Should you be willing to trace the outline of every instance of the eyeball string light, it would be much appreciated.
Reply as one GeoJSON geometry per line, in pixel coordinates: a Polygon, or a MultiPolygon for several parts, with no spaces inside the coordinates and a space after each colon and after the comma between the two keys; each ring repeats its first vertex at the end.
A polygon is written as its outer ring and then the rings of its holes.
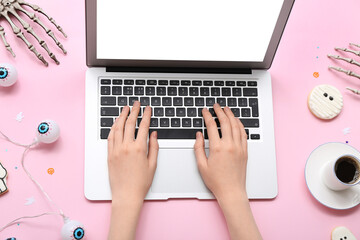
{"type": "Polygon", "coordinates": [[[38,126],[37,130],[37,134],[32,143],[27,145],[16,142],[12,140],[6,135],[0,131],[0,133],[4,139],[18,146],[25,148],[23,152],[21,160],[21,164],[24,170],[33,183],[37,186],[44,195],[49,202],[58,209],[58,212],[46,212],[38,215],[30,216],[26,216],[20,217],[10,222],[0,229],[0,232],[22,219],[29,219],[36,218],[48,215],[58,215],[63,218],[64,224],[61,231],[61,235],[63,240],[80,240],[85,238],[85,232],[83,224],[77,221],[72,220],[64,214],[63,210],[54,202],[48,194],[43,188],[38,181],[37,182],[26,168],[24,164],[26,153],[32,148],[36,146],[41,143],[49,144],[56,141],[60,135],[60,131],[59,127],[55,121],[50,120],[46,120],[41,122],[38,126]]]}

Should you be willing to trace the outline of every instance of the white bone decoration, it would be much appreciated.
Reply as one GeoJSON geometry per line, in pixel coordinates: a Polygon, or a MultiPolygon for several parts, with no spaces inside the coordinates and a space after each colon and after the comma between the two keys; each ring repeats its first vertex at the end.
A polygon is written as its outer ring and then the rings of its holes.
{"type": "Polygon", "coordinates": [[[36,40],[46,51],[50,57],[56,64],[60,64],[55,55],[51,51],[48,47],[44,40],[39,37],[34,31],[29,23],[19,16],[18,12],[22,12],[30,19],[34,22],[41,26],[49,36],[53,39],[56,44],[62,51],[65,55],[67,53],[63,46],[57,39],[51,29],[45,26],[43,22],[32,12],[30,12],[25,8],[28,7],[35,11],[40,13],[46,17],[64,36],[66,38],[67,36],[64,32],[62,28],[56,23],[54,19],[45,13],[39,6],[26,2],[23,0],[0,0],[0,36],[7,50],[15,57],[15,55],[10,45],[7,41],[5,37],[5,31],[1,24],[1,20],[5,19],[9,24],[14,34],[24,42],[27,46],[29,50],[33,52],[42,63],[46,66],[48,66],[48,63],[45,59],[36,49],[33,44],[30,43],[21,30],[13,21],[10,16],[15,17],[15,18],[29,34],[33,36],[36,40]]]}
{"type": "MultiPolygon", "coordinates": [[[[328,54],[328,57],[333,59],[345,61],[349,63],[360,67],[360,62],[357,61],[351,58],[346,58],[336,55],[334,55],[328,54]]],[[[329,66],[329,69],[332,69],[336,71],[342,72],[350,76],[355,77],[360,79],[360,74],[355,73],[349,70],[344,69],[339,67],[331,66],[329,66]]],[[[357,51],[352,49],[335,47],[335,50],[339,51],[348,52],[358,56],[360,56],[360,51],[357,51]]],[[[353,46],[359,48],[360,48],[360,45],[358,44],[351,43],[348,45],[353,46]]]]}

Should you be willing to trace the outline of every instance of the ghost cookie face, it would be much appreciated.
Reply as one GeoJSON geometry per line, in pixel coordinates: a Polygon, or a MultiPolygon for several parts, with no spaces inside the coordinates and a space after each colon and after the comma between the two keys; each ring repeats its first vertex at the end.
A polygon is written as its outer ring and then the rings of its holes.
{"type": "Polygon", "coordinates": [[[332,232],[332,240],[356,240],[355,236],[353,234],[350,230],[345,227],[341,226],[334,228],[332,232]]]}
{"type": "Polygon", "coordinates": [[[8,189],[6,184],[7,172],[6,170],[0,162],[0,196],[5,193],[8,192],[8,189]]]}
{"type": "Polygon", "coordinates": [[[329,120],[335,118],[341,112],[343,105],[343,98],[339,90],[333,86],[329,85],[317,85],[310,93],[308,99],[308,106],[311,112],[317,117],[324,120],[329,120]]]}

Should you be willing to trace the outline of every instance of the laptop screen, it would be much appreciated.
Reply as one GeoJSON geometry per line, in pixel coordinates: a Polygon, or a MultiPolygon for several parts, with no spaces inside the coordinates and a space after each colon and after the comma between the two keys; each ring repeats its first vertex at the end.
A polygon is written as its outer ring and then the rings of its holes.
{"type": "Polygon", "coordinates": [[[275,28],[284,0],[224,0],[220,1],[208,0],[97,0],[97,6],[96,59],[160,60],[213,61],[259,62],[263,61],[275,28]]]}

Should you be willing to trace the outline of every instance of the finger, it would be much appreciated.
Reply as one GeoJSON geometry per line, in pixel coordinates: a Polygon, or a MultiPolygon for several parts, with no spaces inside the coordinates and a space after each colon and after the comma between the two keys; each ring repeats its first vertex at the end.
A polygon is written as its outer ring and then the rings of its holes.
{"type": "Polygon", "coordinates": [[[108,136],[108,153],[111,153],[113,149],[115,138],[115,128],[116,122],[117,122],[119,118],[117,118],[111,128],[110,132],[108,136]]]}
{"type": "Polygon", "coordinates": [[[214,105],[214,109],[218,119],[219,119],[222,136],[222,138],[227,139],[232,139],[232,137],[231,126],[230,121],[218,103],[217,103],[215,104],[214,105]]]}
{"type": "Polygon", "coordinates": [[[240,120],[241,119],[237,118],[238,119],[238,123],[240,128],[241,141],[241,145],[242,145],[244,150],[247,150],[247,136],[244,126],[240,120]]]}
{"type": "Polygon", "coordinates": [[[213,141],[217,142],[216,141],[220,140],[219,133],[217,129],[217,126],[212,116],[208,110],[207,108],[203,108],[202,113],[205,123],[206,126],[209,139],[211,142],[213,141]]]}
{"type": "Polygon", "coordinates": [[[151,109],[148,105],[145,109],[140,125],[137,136],[137,138],[135,139],[146,142],[149,131],[151,115],[151,109]]]}
{"type": "Polygon", "coordinates": [[[201,132],[197,132],[196,135],[196,141],[194,145],[194,149],[198,167],[200,171],[200,172],[204,170],[207,165],[207,158],[205,152],[204,144],[204,140],[203,136],[201,132]]]}
{"type": "Polygon", "coordinates": [[[154,170],[155,171],[157,164],[157,160],[159,148],[159,145],[157,139],[157,132],[155,131],[154,133],[153,131],[149,139],[149,145],[148,156],[149,164],[150,168],[154,170]]]}
{"type": "Polygon", "coordinates": [[[233,113],[230,109],[229,107],[225,107],[225,113],[230,121],[231,126],[232,130],[232,134],[233,138],[236,143],[240,143],[241,139],[240,126],[233,113]]]}
{"type": "Polygon", "coordinates": [[[137,118],[139,114],[140,108],[140,103],[139,101],[135,101],[132,108],[130,115],[127,120],[125,126],[124,141],[134,141],[135,134],[135,130],[137,118]]]}
{"type": "Polygon", "coordinates": [[[113,125],[114,130],[114,144],[115,146],[122,143],[123,142],[124,128],[126,121],[127,118],[130,110],[129,106],[125,106],[122,111],[120,115],[117,119],[113,125]]]}

